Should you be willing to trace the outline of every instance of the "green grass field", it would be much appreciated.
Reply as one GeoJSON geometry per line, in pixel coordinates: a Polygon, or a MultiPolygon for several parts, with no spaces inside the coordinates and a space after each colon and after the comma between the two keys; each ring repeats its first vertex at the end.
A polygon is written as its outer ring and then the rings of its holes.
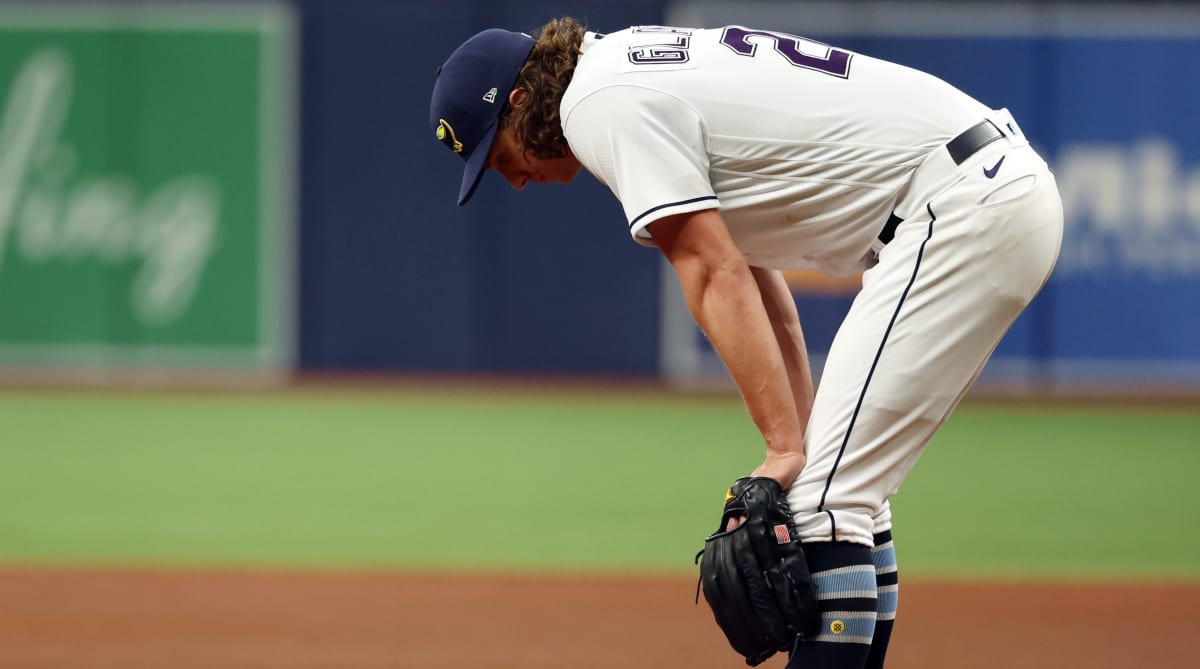
{"type": "MultiPolygon", "coordinates": [[[[304,389],[274,392],[0,391],[0,562],[14,564],[103,564],[177,566],[352,567],[687,572],[718,512],[725,485],[762,458],[756,434],[736,397],[611,390],[434,387],[426,390],[411,385],[393,389],[304,389]]],[[[1200,470],[1200,410],[1056,406],[1052,408],[966,404],[945,425],[895,500],[898,553],[906,573],[933,576],[977,575],[1097,579],[1200,579],[1200,506],[1193,481],[1200,470]]]]}

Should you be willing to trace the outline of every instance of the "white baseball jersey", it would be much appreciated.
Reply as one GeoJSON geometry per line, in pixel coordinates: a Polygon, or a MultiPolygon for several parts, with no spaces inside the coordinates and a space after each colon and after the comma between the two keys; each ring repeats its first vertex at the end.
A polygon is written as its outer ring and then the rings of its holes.
{"type": "Polygon", "coordinates": [[[862,285],[829,350],[805,434],[806,465],[787,495],[803,542],[840,541],[870,546],[891,527],[890,499],[935,432],[979,374],[997,343],[1044,283],[1057,257],[1064,219],[1054,177],[1006,111],[995,112],[930,74],[785,34],[732,26],[723,29],[635,28],[601,37],[590,33],[560,109],[565,136],[576,157],[621,199],[634,239],[652,246],[648,224],[665,216],[718,207],[736,245],[754,266],[847,274],[865,268],[862,285]],[[952,154],[946,143],[986,119],[1003,136],[952,154]],[[878,236],[893,211],[900,220],[886,244],[878,236]]]}
{"type": "Polygon", "coordinates": [[[565,137],[579,161],[613,191],[624,207],[632,235],[641,244],[654,245],[646,226],[664,216],[719,207],[733,239],[752,265],[781,269],[812,269],[835,275],[851,274],[867,265],[872,245],[914,170],[929,153],[991,113],[987,107],[930,74],[790,35],[732,26],[721,29],[688,29],[648,26],[605,35],[587,34],[574,75],[559,108],[565,137]]]}

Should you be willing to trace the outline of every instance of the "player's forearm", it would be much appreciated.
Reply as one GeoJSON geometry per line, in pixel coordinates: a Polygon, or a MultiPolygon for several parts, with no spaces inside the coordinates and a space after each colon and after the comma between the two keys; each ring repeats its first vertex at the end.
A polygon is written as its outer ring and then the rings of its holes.
{"type": "Polygon", "coordinates": [[[800,424],[806,427],[811,412],[814,395],[814,385],[805,341],[794,298],[781,272],[777,270],[752,267],[752,272],[756,281],[784,361],[800,424]]]}
{"type": "Polygon", "coordinates": [[[781,453],[803,453],[803,424],[799,419],[786,365],[754,278],[746,264],[740,258],[713,266],[703,266],[700,262],[677,268],[692,315],[710,339],[740,390],[751,417],[762,434],[768,449],[781,453]]]}

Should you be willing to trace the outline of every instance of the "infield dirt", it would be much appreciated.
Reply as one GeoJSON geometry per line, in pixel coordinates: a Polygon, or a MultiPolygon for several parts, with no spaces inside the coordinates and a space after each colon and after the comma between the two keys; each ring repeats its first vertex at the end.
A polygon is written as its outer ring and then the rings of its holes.
{"type": "MultiPolygon", "coordinates": [[[[0,569],[0,666],[4,669],[384,669],[592,669],[641,668],[734,669],[745,664],[725,644],[705,604],[694,605],[694,582],[687,578],[548,577],[385,573],[60,570],[0,569]]],[[[900,613],[888,663],[889,669],[1111,668],[1192,666],[1191,642],[1200,624],[1200,585],[1144,585],[954,584],[925,581],[901,582],[900,613]]],[[[780,657],[762,666],[783,669],[780,657]]]]}

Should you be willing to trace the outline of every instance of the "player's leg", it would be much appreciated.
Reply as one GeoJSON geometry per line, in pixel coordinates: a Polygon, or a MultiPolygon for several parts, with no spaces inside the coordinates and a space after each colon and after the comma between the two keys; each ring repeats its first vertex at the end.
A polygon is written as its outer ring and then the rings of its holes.
{"type": "Polygon", "coordinates": [[[790,655],[788,667],[795,669],[855,669],[864,667],[871,650],[876,621],[876,579],[871,549],[865,546],[843,542],[815,542],[804,544],[805,556],[812,574],[822,616],[822,630],[815,639],[797,644],[790,655]]]}
{"type": "Polygon", "coordinates": [[[877,519],[930,439],[974,381],[1005,332],[1043,284],[1056,258],[1062,232],[1061,205],[1050,173],[1033,151],[996,145],[1000,152],[986,152],[976,161],[962,166],[968,173],[958,184],[927,203],[922,214],[905,221],[880,255],[878,265],[864,274],[863,287],[834,339],[821,375],[806,436],[807,465],[788,493],[802,541],[844,541],[873,547],[877,519]],[[1003,155],[1009,180],[994,184],[972,168],[983,162],[994,163],[1003,155]],[[997,201],[988,198],[995,188],[1006,189],[1011,198],[997,201]]]}
{"type": "Polygon", "coordinates": [[[964,178],[903,223],[880,256],[879,264],[864,275],[864,286],[838,332],[825,363],[806,436],[808,464],[788,493],[802,541],[860,544],[869,551],[875,544],[875,534],[891,527],[875,523],[930,439],[972,384],[1004,333],[1040,288],[1053,265],[1062,233],[1061,207],[1050,173],[1031,150],[997,146],[1002,153],[987,154],[963,168],[964,178]],[[1000,155],[1007,155],[1003,184],[972,172],[983,159],[995,165],[1000,155]],[[1000,199],[989,197],[999,188],[1007,191],[1000,199]]]}
{"type": "Polygon", "coordinates": [[[882,669],[886,656],[897,611],[899,588],[898,570],[891,530],[885,530],[875,535],[875,545],[871,550],[875,571],[877,594],[877,614],[875,630],[866,664],[866,669],[882,669]]]}

